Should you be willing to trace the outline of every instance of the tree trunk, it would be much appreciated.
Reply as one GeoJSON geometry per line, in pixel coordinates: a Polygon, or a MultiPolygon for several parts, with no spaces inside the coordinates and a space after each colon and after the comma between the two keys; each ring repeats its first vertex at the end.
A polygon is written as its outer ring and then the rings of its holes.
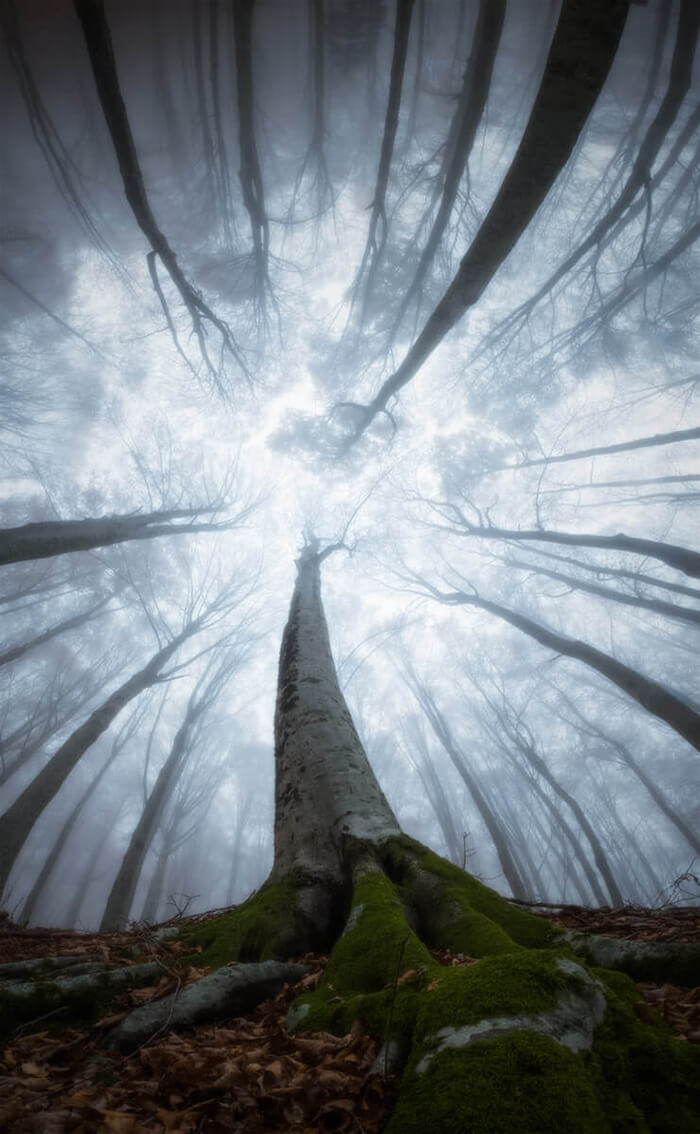
{"type": "Polygon", "coordinates": [[[485,108],[505,16],[506,0],[480,0],[479,11],[469,63],[465,72],[462,90],[446,144],[447,158],[443,168],[444,183],[439,207],[413,279],[403,299],[394,324],[395,331],[414,298],[419,297],[423,283],[433,261],[452,212],[461,179],[467,166],[477,130],[485,108]]]}
{"type": "Polygon", "coordinates": [[[34,779],[0,818],[0,844],[3,848],[0,863],[0,893],[4,887],[10,872],[37,819],[54,798],[84,754],[129,702],[157,681],[162,670],[183,642],[198,630],[199,622],[195,621],[152,657],[146,666],[133,675],[107,698],[71,735],[60,747],[34,779]]]}
{"type": "Polygon", "coordinates": [[[190,699],[185,717],[176,734],[169,754],[162,766],[133,833],[108,897],[100,926],[100,932],[110,932],[123,928],[127,921],[145,858],[159,825],[165,809],[171,798],[184,762],[189,754],[192,731],[204,706],[196,702],[194,695],[190,699]]]}
{"type": "Polygon", "coordinates": [[[569,158],[606,79],[617,50],[628,9],[627,0],[564,0],[538,94],[526,129],[514,159],[493,204],[482,223],[453,280],[396,372],[383,383],[373,400],[363,408],[355,430],[344,445],[349,448],[403,386],[407,384],[466,310],[476,303],[528,225],[569,158]]]}
{"type": "Polygon", "coordinates": [[[97,616],[97,612],[109,602],[112,596],[110,595],[88,609],[88,610],[64,620],[38,635],[18,645],[0,653],[0,666],[5,665],[18,660],[30,651],[60,635],[78,627],[91,620],[97,616]]]}
{"type": "Polygon", "coordinates": [[[504,558],[503,562],[509,567],[525,571],[562,582],[571,590],[578,590],[617,603],[653,613],[669,618],[694,624],[700,624],[700,610],[696,610],[657,599],[652,599],[617,591],[578,579],[560,572],[530,563],[504,558]]]}
{"type": "Polygon", "coordinates": [[[217,530],[222,526],[215,522],[205,523],[190,521],[180,524],[171,521],[198,514],[196,509],[178,509],[167,511],[108,516],[75,520],[40,521],[13,528],[0,529],[0,565],[55,556],[72,552],[110,545],[126,541],[148,539],[165,535],[195,533],[193,532],[217,530]]]}
{"type": "Polygon", "coordinates": [[[516,470],[541,465],[545,465],[591,458],[596,456],[603,455],[700,439],[700,426],[690,429],[668,432],[603,446],[592,447],[561,454],[526,459],[516,464],[499,466],[489,469],[488,472],[516,470]]]}
{"type": "MultiPolygon", "coordinates": [[[[329,961],[315,989],[304,989],[289,1011],[289,1028],[346,1034],[355,1022],[383,1043],[378,1065],[402,1075],[386,1134],[452,1134],[456,1131],[567,1131],[574,1134],[613,1129],[621,1111],[640,1128],[656,1129],[660,1104],[666,1129],[688,1129],[692,1106],[687,1047],[644,1023],[634,1013],[635,987],[598,969],[594,975],[560,948],[568,939],[547,922],[525,913],[450,863],[403,835],[370,767],[337,682],[320,597],[320,564],[328,553],[309,540],[298,561],[298,575],[281,650],[275,728],[276,782],[275,861],[268,882],[242,906],[181,931],[186,949],[201,947],[198,963],[222,968],[153,1011],[135,1010],[109,1035],[108,1046],[131,1050],[168,1026],[180,1027],[233,1012],[228,992],[232,981],[243,990],[246,1008],[304,974],[300,966],[284,966],[278,985],[252,997],[251,988],[260,984],[261,966],[246,961],[293,955],[313,947],[330,949],[329,961]],[[446,949],[479,962],[454,966],[437,961],[429,948],[446,949]],[[655,1094],[649,1101],[648,1067],[654,1066],[655,1094]]],[[[605,951],[607,964],[634,964],[640,973],[659,963],[658,950],[629,948],[605,951]]],[[[585,938],[580,947],[588,950],[602,939],[585,938]]],[[[680,964],[694,963],[683,949],[680,964]]]]}
{"type": "Polygon", "coordinates": [[[256,275],[256,291],[259,302],[263,301],[268,279],[269,224],[266,216],[262,175],[255,136],[254,115],[252,23],[255,0],[232,0],[238,110],[239,148],[240,165],[239,174],[244,204],[250,219],[256,275]]]}
{"type": "Polygon", "coordinates": [[[462,518],[459,522],[463,526],[447,529],[458,535],[501,540],[546,542],[578,547],[590,547],[635,554],[656,559],[691,577],[700,578],[700,554],[684,547],[659,541],[629,536],[623,533],[608,536],[595,534],[571,533],[538,529],[529,530],[500,528],[494,525],[484,526],[474,525],[462,518]]]}
{"type": "Polygon", "coordinates": [[[589,251],[598,245],[623,216],[638,194],[650,182],[652,167],[690,87],[695,49],[700,21],[700,7],[695,0],[681,0],[676,40],[667,89],[663,100],[643,140],[626,183],[615,203],[595,225],[587,237],[569,255],[560,266],[526,303],[513,314],[513,318],[532,310],[589,251]]]}
{"type": "Polygon", "coordinates": [[[90,782],[73,807],[63,824],[51,848],[47,853],[43,864],[23,905],[20,919],[23,924],[29,923],[33,920],[36,908],[59,861],[63,850],[85,806],[98,787],[106,773],[112,765],[120,749],[115,741],[109,756],[97,774],[90,782]]]}
{"type": "Polygon", "coordinates": [[[397,0],[395,20],[394,41],[388,98],[379,160],[366,244],[357,281],[365,277],[361,322],[365,319],[375,274],[379,264],[387,238],[386,196],[389,179],[389,174],[398,125],[401,96],[414,0],[397,0]],[[376,234],[379,228],[379,240],[376,234]]]}
{"type": "Polygon", "coordinates": [[[435,597],[451,605],[471,605],[501,618],[555,652],[578,660],[591,667],[616,685],[645,709],[666,723],[694,747],[700,751],[700,715],[687,704],[664,687],[587,643],[565,637],[525,616],[491,601],[460,592],[442,596],[435,592],[435,597]]]}
{"type": "Polygon", "coordinates": [[[201,355],[211,379],[219,389],[223,390],[217,368],[212,362],[207,348],[205,331],[207,324],[216,327],[223,345],[245,370],[229,327],[217,317],[184,273],[170,244],[159,227],[149,201],[126,107],[121,90],[115,56],[103,0],[74,0],[75,10],[82,28],[100,102],[116,155],[126,197],[136,221],[152,249],[149,267],[152,281],[177,350],[192,369],[180,345],[172,318],[157,280],[154,257],[158,256],[179,294],[188,313],[201,355]]]}

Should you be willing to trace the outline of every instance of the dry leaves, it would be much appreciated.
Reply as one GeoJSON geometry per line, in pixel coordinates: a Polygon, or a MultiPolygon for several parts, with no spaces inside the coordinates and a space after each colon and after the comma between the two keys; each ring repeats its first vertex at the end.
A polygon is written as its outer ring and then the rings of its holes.
{"type": "MultiPolygon", "coordinates": [[[[9,1134],[147,1134],[234,1131],[247,1134],[269,1131],[297,1131],[301,1134],[323,1134],[327,1131],[376,1133],[383,1126],[392,1092],[391,1084],[380,1075],[369,1073],[379,1047],[357,1024],[345,1038],[323,1033],[293,1037],[286,1031],[285,1018],[290,1000],[313,984],[308,974],[301,983],[260,1006],[251,1017],[235,1019],[220,1027],[200,1027],[187,1034],[172,1034],[124,1059],[100,1050],[96,1043],[102,1032],[30,1035],[19,1039],[0,1058],[0,1098],[10,1100],[0,1107],[0,1129],[9,1134]]],[[[305,962],[315,964],[314,976],[317,981],[325,958],[305,958],[305,962]]]]}

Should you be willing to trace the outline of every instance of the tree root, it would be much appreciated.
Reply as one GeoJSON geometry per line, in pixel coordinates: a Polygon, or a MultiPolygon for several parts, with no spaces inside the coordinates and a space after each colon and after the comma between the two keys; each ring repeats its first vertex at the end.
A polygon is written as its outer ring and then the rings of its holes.
{"type": "Polygon", "coordinates": [[[105,1047],[124,1053],[129,1053],[154,1036],[166,1030],[183,1028],[203,1023],[210,1023],[226,1016],[239,1016],[249,1012],[263,1001],[276,995],[284,984],[298,981],[308,970],[307,966],[273,961],[224,967],[186,986],[177,992],[138,1008],[132,1012],[109,1034],[105,1047]]]}

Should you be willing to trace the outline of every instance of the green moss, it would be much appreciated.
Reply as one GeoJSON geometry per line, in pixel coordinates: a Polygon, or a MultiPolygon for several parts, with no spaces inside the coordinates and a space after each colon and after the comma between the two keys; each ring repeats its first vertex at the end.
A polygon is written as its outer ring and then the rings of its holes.
{"type": "Polygon", "coordinates": [[[440,972],[446,971],[431,956],[426,947],[410,928],[395,886],[381,871],[370,871],[363,876],[355,888],[350,916],[345,931],[335,944],[322,980],[317,990],[298,999],[293,1006],[296,1014],[303,1008],[305,1012],[299,1026],[305,1031],[326,1030],[340,1034],[346,1033],[355,1019],[361,1020],[372,1034],[381,1040],[393,1036],[410,1037],[418,1007],[420,991],[440,972]]]}
{"type": "Polygon", "coordinates": [[[110,985],[108,974],[102,974],[83,987],[67,988],[56,981],[40,977],[32,982],[32,992],[17,994],[11,984],[0,987],[0,1039],[5,1042],[16,1033],[23,1034],[39,1030],[58,1031],[85,1026],[93,1023],[109,1013],[116,998],[128,988],[147,981],[138,978],[127,980],[117,987],[110,985]]]}
{"type": "Polygon", "coordinates": [[[200,949],[198,963],[216,968],[233,961],[253,961],[271,959],[285,959],[295,951],[295,942],[298,936],[298,918],[297,891],[291,881],[266,885],[235,909],[182,934],[182,939],[187,946],[200,949]]]}
{"type": "Polygon", "coordinates": [[[590,1069],[615,1134],[636,1134],[640,1131],[651,1131],[655,1134],[697,1134],[700,1129],[700,1049],[674,1038],[662,1018],[641,1001],[638,989],[631,980],[622,974],[600,969],[595,973],[606,985],[608,1004],[605,1020],[596,1033],[596,1039],[590,1061],[590,1069]]]}
{"type": "Polygon", "coordinates": [[[542,948],[555,942],[557,933],[551,923],[522,911],[468,873],[418,844],[414,844],[420,851],[420,867],[441,883],[445,899],[451,903],[454,911],[452,919],[445,925],[443,917],[434,920],[434,926],[440,937],[440,944],[476,957],[497,953],[511,952],[520,948],[542,948]]]}
{"type": "Polygon", "coordinates": [[[613,1128],[607,1123],[582,1059],[547,1036],[521,1031],[495,1039],[446,1050],[432,1060],[425,1071],[418,1073],[413,1061],[402,1081],[399,1099],[386,1129],[387,1134],[505,1134],[612,1134],[613,1128]]]}
{"type": "Polygon", "coordinates": [[[441,969],[422,998],[416,1026],[416,1042],[428,1040],[442,1028],[448,1026],[458,1028],[491,1017],[505,1017],[540,1014],[553,1007],[564,989],[575,989],[580,985],[576,977],[559,969],[551,952],[543,950],[488,957],[473,966],[441,969]]]}
{"type": "Polygon", "coordinates": [[[324,977],[323,985],[339,991],[371,993],[380,990],[408,970],[417,969],[429,970],[435,963],[428,950],[409,926],[395,886],[381,871],[371,871],[364,876],[355,888],[350,916],[344,932],[332,950],[324,977]]]}

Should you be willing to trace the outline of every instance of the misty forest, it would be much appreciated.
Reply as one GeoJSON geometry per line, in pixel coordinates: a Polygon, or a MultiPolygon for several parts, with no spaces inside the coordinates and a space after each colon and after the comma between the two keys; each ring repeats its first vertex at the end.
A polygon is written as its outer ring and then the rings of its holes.
{"type": "MultiPolygon", "coordinates": [[[[384,1128],[394,1131],[697,1131],[697,1051],[636,1010],[636,979],[700,985],[697,947],[626,942],[562,930],[540,914],[563,906],[664,908],[697,903],[700,847],[700,713],[697,697],[699,599],[700,119],[696,0],[2,0],[1,364],[0,699],[0,868],[4,916],[11,925],[110,933],[171,921],[209,975],[128,1014],[102,1042],[114,1052],[131,1052],[154,1033],[238,1015],[305,974],[304,955],[328,955],[323,975],[295,991],[288,1031],[372,1037],[394,1086],[384,1128]]],[[[49,983],[43,999],[26,976],[0,994],[30,1024],[72,996],[69,978],[49,983]]],[[[246,1126],[234,1113],[181,1130],[353,1129],[360,1116],[246,1126]]],[[[161,1125],[88,1125],[60,1129],[161,1130],[161,1125]]]]}

